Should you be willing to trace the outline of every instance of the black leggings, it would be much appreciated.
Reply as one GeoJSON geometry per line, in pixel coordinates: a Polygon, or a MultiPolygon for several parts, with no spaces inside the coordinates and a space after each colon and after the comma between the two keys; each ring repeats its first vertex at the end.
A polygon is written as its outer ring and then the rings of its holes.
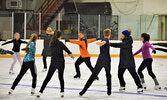
{"type": "Polygon", "coordinates": [[[52,77],[56,69],[58,69],[58,75],[60,83],[61,91],[59,92],[64,92],[64,76],[63,78],[65,65],[64,63],[66,63],[64,61],[54,62],[56,61],[52,62],[51,63],[49,70],[45,79],[39,92],[43,93],[44,90],[46,86],[52,77]]]}
{"type": "Polygon", "coordinates": [[[102,69],[104,66],[106,74],[106,78],[107,82],[106,81],[107,85],[106,83],[107,87],[107,90],[110,91],[111,91],[111,73],[110,75],[111,68],[110,61],[104,61],[98,60],[96,64],[94,69],[93,70],[92,74],[85,85],[84,90],[83,88],[84,93],[91,85],[102,69]]]}
{"type": "Polygon", "coordinates": [[[152,64],[153,60],[151,59],[147,59],[143,60],[143,61],[140,66],[138,70],[138,73],[141,79],[145,77],[144,76],[142,72],[146,67],[149,74],[153,79],[156,78],[156,77],[152,70],[152,64]]]}
{"type": "Polygon", "coordinates": [[[47,68],[47,60],[46,62],[47,56],[43,56],[43,62],[44,68],[48,69],[47,68]]]}
{"type": "Polygon", "coordinates": [[[80,74],[80,70],[79,65],[83,63],[84,61],[87,66],[91,71],[92,73],[93,68],[90,61],[90,57],[83,58],[80,56],[75,63],[75,66],[76,72],[79,76],[80,74]]]}
{"type": "Polygon", "coordinates": [[[135,67],[131,67],[133,68],[119,68],[118,71],[118,76],[120,84],[120,86],[125,87],[126,85],[125,80],[124,82],[124,77],[123,76],[126,69],[129,71],[135,82],[138,88],[142,88],[142,86],[138,75],[137,74],[136,69],[135,71],[135,67]]]}
{"type": "Polygon", "coordinates": [[[23,62],[20,72],[17,77],[13,83],[13,84],[11,88],[12,89],[14,90],[17,85],[20,81],[29,68],[30,68],[31,74],[33,79],[32,80],[32,88],[36,88],[37,75],[36,72],[36,67],[34,62],[23,62]]]}

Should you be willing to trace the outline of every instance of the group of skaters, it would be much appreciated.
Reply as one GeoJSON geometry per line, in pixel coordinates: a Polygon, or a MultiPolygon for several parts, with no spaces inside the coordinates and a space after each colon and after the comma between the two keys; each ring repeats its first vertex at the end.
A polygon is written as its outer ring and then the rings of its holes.
{"type": "MultiPolygon", "coordinates": [[[[79,67],[81,63],[85,62],[85,63],[92,73],[81,92],[78,92],[80,96],[84,95],[87,90],[95,80],[99,80],[98,76],[103,67],[104,67],[106,74],[107,95],[110,96],[112,92],[111,79],[111,66],[110,47],[120,48],[120,59],[118,69],[118,77],[120,85],[119,91],[124,92],[126,89],[126,83],[123,76],[127,69],[134,80],[137,87],[137,93],[143,93],[143,90],[147,88],[146,85],[143,73],[142,72],[146,67],[149,74],[152,78],[155,84],[155,89],[160,90],[161,88],[156,76],[155,75],[152,70],[152,65],[153,59],[150,53],[150,48],[152,49],[152,53],[156,54],[156,50],[167,52],[167,50],[162,48],[155,48],[151,45],[149,41],[150,39],[150,35],[146,33],[141,33],[141,40],[143,43],[142,47],[135,53],[133,55],[132,49],[133,39],[131,35],[132,31],[130,30],[126,30],[122,31],[121,38],[122,42],[116,43],[109,42],[110,38],[112,34],[110,29],[105,29],[103,32],[103,37],[100,42],[95,42],[100,48],[100,53],[94,68],[92,65],[90,59],[90,55],[88,51],[88,44],[97,40],[96,38],[92,39],[86,39],[83,33],[78,33],[78,40],[66,40],[64,41],[79,45],[80,57],[76,60],[75,64],[76,74],[73,78],[80,78],[81,76],[80,68],[79,67]],[[135,63],[134,56],[140,53],[142,52],[143,61],[139,67],[139,68],[136,72],[136,67],[135,63]]],[[[63,51],[67,52],[70,57],[74,59],[72,52],[65,46],[63,42],[59,41],[62,39],[62,32],[56,30],[53,32],[49,26],[46,30],[46,34],[36,35],[38,34],[32,33],[29,42],[23,41],[20,38],[20,34],[15,32],[15,39],[6,42],[1,45],[5,45],[13,42],[13,47],[12,51],[6,50],[0,48],[0,52],[3,56],[3,54],[11,54],[14,60],[10,68],[9,74],[14,74],[13,67],[18,59],[21,69],[18,75],[14,81],[12,86],[8,94],[12,94],[15,88],[29,68],[32,76],[32,85],[31,94],[35,94],[35,91],[37,79],[37,73],[35,64],[35,60],[36,42],[39,36],[44,39],[44,48],[42,53],[43,59],[43,63],[44,67],[42,71],[44,72],[48,70],[48,72],[46,77],[37,96],[39,98],[43,92],[53,75],[56,70],[58,70],[58,76],[60,83],[60,96],[64,98],[64,76],[65,62],[64,55],[63,51]],[[20,46],[22,43],[26,43],[26,47],[22,49],[26,54],[22,62],[20,53],[20,46]],[[51,61],[49,70],[47,66],[47,60],[46,60],[48,56],[51,56],[51,61]]],[[[158,45],[167,47],[167,43],[157,43],[152,45],[158,45]]],[[[7,41],[2,39],[1,39],[1,41],[7,41]]]]}

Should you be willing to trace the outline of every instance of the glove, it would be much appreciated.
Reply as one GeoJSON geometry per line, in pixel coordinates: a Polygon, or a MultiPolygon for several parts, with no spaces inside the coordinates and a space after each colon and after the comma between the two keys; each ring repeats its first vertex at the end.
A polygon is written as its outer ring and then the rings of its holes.
{"type": "Polygon", "coordinates": [[[69,55],[72,59],[76,58],[72,55],[74,54],[69,54],[69,55]]]}
{"type": "Polygon", "coordinates": [[[69,42],[69,39],[66,39],[65,42],[69,42]]]}
{"type": "Polygon", "coordinates": [[[97,40],[101,40],[101,38],[96,38],[97,40]]]}
{"type": "Polygon", "coordinates": [[[155,50],[153,51],[151,52],[155,54],[156,54],[156,50],[155,50]]]}

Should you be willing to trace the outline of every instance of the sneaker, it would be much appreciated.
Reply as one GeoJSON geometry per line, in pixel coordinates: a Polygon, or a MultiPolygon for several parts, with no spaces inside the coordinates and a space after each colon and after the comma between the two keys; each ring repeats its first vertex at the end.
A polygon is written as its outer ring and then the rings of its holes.
{"type": "Polygon", "coordinates": [[[142,84],[143,89],[147,90],[146,89],[146,85],[147,84],[143,83],[142,84]]]}
{"type": "Polygon", "coordinates": [[[14,90],[12,89],[10,89],[8,93],[9,95],[13,93],[14,90]]]}
{"type": "Polygon", "coordinates": [[[138,88],[137,91],[139,93],[143,93],[143,89],[142,88],[138,88]]]}
{"type": "Polygon", "coordinates": [[[156,85],[155,88],[155,90],[161,90],[161,87],[158,85],[156,85]]]}
{"type": "Polygon", "coordinates": [[[119,90],[120,92],[124,92],[125,91],[125,87],[123,87],[121,86],[119,90]]]}
{"type": "Polygon", "coordinates": [[[39,92],[36,97],[39,98],[40,98],[40,97],[42,94],[43,93],[39,92]]]}
{"type": "Polygon", "coordinates": [[[31,94],[34,95],[35,93],[35,88],[32,88],[31,90],[31,94]]]}
{"type": "Polygon", "coordinates": [[[42,72],[46,72],[47,70],[45,67],[42,71],[42,72]]]}
{"type": "Polygon", "coordinates": [[[65,97],[64,96],[64,92],[61,92],[60,95],[61,98],[65,97]]]}
{"type": "Polygon", "coordinates": [[[11,70],[10,69],[9,74],[15,74],[13,70],[11,70]]]}

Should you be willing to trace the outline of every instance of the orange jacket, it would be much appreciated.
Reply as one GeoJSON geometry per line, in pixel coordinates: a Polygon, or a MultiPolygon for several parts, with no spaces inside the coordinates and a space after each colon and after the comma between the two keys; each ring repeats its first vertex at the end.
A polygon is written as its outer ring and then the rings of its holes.
{"type": "Polygon", "coordinates": [[[78,44],[79,46],[79,48],[81,55],[82,58],[90,57],[90,55],[87,49],[88,47],[88,43],[90,43],[95,41],[98,39],[93,38],[95,39],[86,39],[87,41],[87,46],[84,40],[78,41],[80,40],[69,40],[70,43],[78,44]]]}

